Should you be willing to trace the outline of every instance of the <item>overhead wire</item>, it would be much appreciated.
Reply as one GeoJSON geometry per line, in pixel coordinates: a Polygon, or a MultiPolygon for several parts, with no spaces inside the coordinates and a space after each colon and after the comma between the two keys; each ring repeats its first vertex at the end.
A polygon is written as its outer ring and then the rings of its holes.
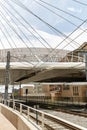
{"type": "MultiPolygon", "coordinates": [[[[40,0],[36,1],[38,0],[34,0],[36,3],[49,10],[63,19],[73,25],[77,27],[77,25],[69,20],[60,15],[54,11],[50,9],[46,6],[42,5],[44,4],[39,3],[39,1],[49,6],[53,7],[62,11],[66,13],[67,15],[67,12],[61,9],[59,9],[59,8],[54,6],[49,3],[46,2],[42,0],[40,0]]],[[[79,30],[82,30],[82,33],[81,33],[77,36],[73,39],[75,40],[76,39],[84,33],[87,33],[87,29],[83,30],[82,28],[79,28],[79,30]]],[[[69,13],[71,16],[73,15],[69,13]]],[[[76,42],[76,43],[80,45],[80,44],[76,42]]],[[[77,19],[79,19],[78,16],[77,19]]],[[[70,44],[72,42],[71,40],[70,44]]],[[[74,0],[76,1],[78,0],[74,0]]],[[[74,15],[73,16],[74,18],[74,15]]],[[[75,18],[76,18],[76,17],[75,16],[75,18]]]]}
{"type": "MultiPolygon", "coordinates": [[[[4,31],[3,31],[1,27],[0,28],[2,33],[6,39],[12,49],[12,46],[7,36],[4,31]]],[[[1,21],[0,21],[2,25],[3,25],[1,21]]],[[[6,29],[5,26],[4,28],[6,29]]]]}
{"type": "Polygon", "coordinates": [[[20,0],[17,1],[17,2],[13,0],[11,1],[13,2],[19,6],[20,7],[24,9],[34,16],[38,19],[45,24],[50,28],[52,29],[50,30],[53,30],[58,33],[62,35],[64,37],[66,37],[66,34],[65,34],[51,25],[47,22],[45,21],[40,17],[34,13],[29,9],[22,3],[21,4],[20,0]],[[19,2],[19,3],[18,4],[18,2],[19,2]]]}
{"type": "Polygon", "coordinates": [[[37,57],[36,56],[36,58],[37,58],[37,57]]]}
{"type": "Polygon", "coordinates": [[[12,56],[11,54],[11,58],[12,57],[19,60],[21,64],[22,63],[24,65],[28,64],[35,65],[31,62],[28,62],[30,61],[25,59],[23,60],[25,61],[20,61],[24,59],[22,59],[24,57],[21,58],[17,56],[12,56]]]}
{"type": "MultiPolygon", "coordinates": [[[[30,11],[28,10],[30,9],[25,8],[26,9],[31,13],[33,14],[31,15],[33,15],[38,18],[36,14],[35,16],[35,14],[30,11]]],[[[23,9],[24,7],[25,7],[24,5],[23,9]]],[[[16,2],[16,4],[17,4],[17,3],[16,2]]],[[[19,6],[20,6],[20,5],[19,4],[19,6]]],[[[40,18],[40,20],[41,20],[41,19],[40,18]]],[[[43,20],[42,19],[42,21],[43,21],[43,20]]]]}
{"type": "MultiPolygon", "coordinates": [[[[28,31],[27,27],[25,27],[25,26],[21,21],[20,22],[18,18],[13,15],[15,14],[13,14],[10,12],[8,12],[16,18],[17,21],[18,19],[18,22],[22,24],[28,31]]],[[[29,38],[26,37],[26,35],[22,32],[23,31],[19,29],[30,43],[32,44],[29,39],[29,38]]],[[[34,47],[35,51],[37,49],[32,45],[34,47]]],[[[4,8],[4,10],[7,9],[9,11],[7,8],[4,8]]],[[[38,57],[36,56],[35,56],[36,58],[38,57]]],[[[14,23],[15,23],[15,22],[14,21],[14,23]]],[[[33,53],[33,52],[32,51],[32,53],[33,53]]],[[[39,57],[39,59],[40,59],[40,58],[39,57]]]]}
{"type": "MultiPolygon", "coordinates": [[[[73,34],[73,33],[74,32],[81,26],[86,22],[86,20],[82,22],[83,23],[79,25],[72,33],[67,36],[66,39],[69,38],[70,35],[73,34]]],[[[31,11],[30,10],[30,12],[31,12],[31,11]]],[[[36,16],[36,15],[35,14],[35,16],[36,16]]],[[[64,40],[65,42],[65,39],[64,40]]],[[[63,42],[63,41],[62,40],[62,42],[63,42]]]]}
{"type": "MultiPolygon", "coordinates": [[[[60,17],[71,24],[77,27],[79,27],[77,25],[64,17],[60,15],[54,11],[52,10],[40,3],[38,1],[45,3],[46,5],[50,5],[49,3],[45,2],[42,0],[37,0],[39,1],[35,0],[34,0],[35,2],[48,10],[52,12],[56,15],[60,17]]],[[[82,28],[78,28],[84,32],[87,32],[87,30],[84,31],[82,28]]],[[[76,43],[80,45],[79,43],[75,42],[76,43]]],[[[66,10],[65,13],[67,14],[66,10]]],[[[53,6],[54,7],[56,8],[57,7],[53,6]]],[[[79,19],[78,16],[77,19],[79,19]]],[[[70,15],[71,15],[71,14],[70,13],[70,15]]],[[[74,15],[73,16],[74,18],[74,15]]],[[[83,21],[84,21],[84,20],[83,19],[83,21]]],[[[52,7],[52,6],[51,6],[51,7],[52,7]]]]}
{"type": "Polygon", "coordinates": [[[37,57],[36,56],[36,58],[37,58],[37,57]]]}
{"type": "MultiPolygon", "coordinates": [[[[18,11],[14,9],[14,8],[11,4],[10,6],[11,8],[15,10],[16,13],[23,19],[25,23],[27,23],[38,36],[46,43],[47,43],[47,44],[50,48],[53,48],[49,45],[51,44],[48,44],[48,42],[35,30],[29,23],[30,22],[28,22],[24,19],[22,15],[20,15],[18,11]]],[[[34,35],[36,34],[33,34],[35,38],[37,38],[42,45],[48,49],[49,52],[49,49],[43,44],[39,38],[34,35]]],[[[31,32],[30,32],[28,28],[27,28],[30,33],[33,33],[31,32]]],[[[7,1],[6,0],[6,2],[7,2],[7,1]]],[[[9,2],[9,4],[10,4],[10,3],[9,2]]],[[[38,51],[38,53],[39,53],[39,52],[38,51]]]]}
{"type": "MultiPolygon", "coordinates": [[[[59,8],[54,6],[49,3],[46,2],[42,0],[40,0],[36,1],[38,0],[33,0],[35,1],[39,4],[41,4],[37,1],[43,2],[41,3],[44,3],[49,6],[61,11],[73,17],[82,21],[84,21],[84,20],[74,15],[72,15],[72,14],[65,11],[59,8]]],[[[83,32],[78,35],[78,36],[73,39],[77,39],[80,35],[81,37],[81,34],[83,34],[85,32],[87,32],[86,28],[85,30],[83,30],[82,28],[78,28],[84,31],[83,32]]],[[[76,0],[72,0],[78,3],[82,4],[86,6],[87,4],[80,2],[76,0]]],[[[72,24],[71,21],[70,23],[72,24]]],[[[74,25],[76,26],[75,23],[74,25]]],[[[43,5],[42,4],[42,6],[43,6],[43,5]]],[[[71,40],[71,42],[72,42],[72,41],[71,40]]]]}
{"type": "MultiPolygon", "coordinates": [[[[35,0],[34,0],[36,3],[47,9],[55,14],[68,22],[77,27],[78,26],[67,19],[55,12],[42,4],[35,0]]],[[[74,40],[75,40],[85,32],[87,33],[87,29],[83,30],[82,28],[78,28],[83,31],[83,32],[79,34],[79,35],[74,38],[74,40]]],[[[80,44],[76,42],[76,43],[80,45],[80,44]]],[[[72,42],[71,40],[70,44],[72,42]]],[[[65,47],[66,47],[66,46],[65,45],[65,47]]]]}
{"type": "MultiPolygon", "coordinates": [[[[48,3],[41,0],[38,0],[49,5],[52,7],[53,7],[59,10],[64,12],[65,13],[70,14],[68,15],[75,16],[71,14],[58,8],[48,3]]],[[[85,32],[87,31],[82,30],[84,31],[76,37],[75,36],[74,40],[78,38],[83,32],[85,32]]],[[[73,25],[76,26],[78,25],[71,23],[73,22],[67,21],[69,22],[73,25]]],[[[74,17],[76,18],[82,21],[84,20],[77,18],[79,17],[74,17]]],[[[41,5],[38,1],[35,0],[37,3],[41,5]]],[[[78,0],[74,0],[72,1],[76,1],[78,0]]],[[[80,4],[82,4],[81,1],[80,4]]],[[[46,8],[45,5],[44,7],[46,8]]],[[[65,20],[67,20],[66,18],[65,20]]],[[[42,4],[42,6],[43,6],[43,5],[42,4]]],[[[66,47],[66,46],[65,45],[65,47],[66,47]]],[[[81,65],[81,64],[80,63],[80,65],[81,65]]],[[[76,66],[75,65],[75,67],[76,67],[76,66]]]]}
{"type": "MultiPolygon", "coordinates": [[[[87,31],[85,30],[75,38],[74,39],[74,40],[72,38],[72,42],[73,41],[81,35],[83,33],[87,31]]],[[[83,21],[82,25],[80,24],[81,27],[86,21],[83,21]]],[[[77,26],[77,28],[78,28],[78,27],[77,26]]]]}
{"type": "Polygon", "coordinates": [[[79,1],[77,0],[71,0],[82,5],[87,6],[87,4],[79,1]]]}
{"type": "MultiPolygon", "coordinates": [[[[7,35],[8,34],[9,37],[12,42],[15,45],[16,48],[18,47],[16,46],[15,41],[14,41],[7,28],[6,28],[6,26],[4,26],[4,24],[2,23],[2,21],[0,21],[1,22],[2,26],[4,29],[7,35]]],[[[7,40],[12,50],[12,48],[14,49],[14,47],[12,47],[11,42],[9,40],[7,40]]],[[[5,34],[3,30],[4,35],[6,37],[6,39],[8,39],[8,37],[5,34]]],[[[3,47],[5,49],[6,52],[6,50],[5,47],[2,41],[3,47]]],[[[1,6],[1,3],[0,3],[0,6],[1,6]]],[[[3,21],[6,22],[6,20],[3,21]]],[[[0,11],[2,13],[1,11],[0,11]]],[[[1,29],[2,30],[2,28],[1,29]]],[[[2,17],[2,16],[1,17],[2,17]]],[[[3,19],[3,18],[2,18],[3,19]]],[[[7,23],[6,23],[7,24],[7,23]]],[[[8,51],[8,50],[7,51],[8,51]]],[[[4,58],[4,57],[3,57],[4,58]]]]}
{"type": "MultiPolygon", "coordinates": [[[[64,13],[77,19],[81,21],[85,21],[84,20],[72,14],[71,13],[57,7],[47,2],[42,0],[38,0],[39,1],[46,4],[47,5],[51,7],[64,13]]],[[[36,1],[37,1],[37,0],[33,0],[36,1]]]]}
{"type": "MultiPolygon", "coordinates": [[[[16,33],[17,36],[20,37],[21,40],[22,40],[23,44],[25,42],[22,38],[17,32],[14,27],[11,26],[11,24],[9,25],[9,22],[6,23],[11,27],[11,28],[16,33]]],[[[5,15],[1,12],[1,16],[6,22],[5,15]]],[[[29,60],[28,63],[30,63],[29,60]]],[[[32,62],[31,64],[33,64],[32,62]]],[[[12,49],[12,46],[11,46],[12,49]]],[[[3,33],[5,33],[3,32],[3,33]]],[[[8,21],[8,20],[7,20],[8,21]]],[[[4,34],[5,35],[5,34],[4,34]]]]}
{"type": "Polygon", "coordinates": [[[61,18],[74,26],[78,27],[77,26],[77,25],[68,19],[63,16],[59,14],[57,13],[59,12],[56,12],[53,10],[49,8],[43,4],[39,3],[38,1],[34,0],[37,4],[45,8],[50,11],[57,16],[61,18]]]}
{"type": "MultiPolygon", "coordinates": [[[[6,26],[4,26],[4,24],[2,23],[2,21],[0,21],[4,29],[5,29],[6,34],[8,34],[9,37],[11,40],[13,42],[16,48],[18,47],[16,45],[10,34],[9,34],[9,31],[7,30],[6,26]]],[[[11,48],[13,48],[10,41],[8,40],[9,42],[8,42],[11,48]]],[[[3,31],[3,33],[5,37],[5,34],[4,31],[3,31]]],[[[8,39],[8,37],[6,37],[8,39]]],[[[1,30],[3,30],[1,29],[1,30]]],[[[1,11],[0,11],[1,12],[1,11]]],[[[6,21],[5,21],[6,22],[6,21]]],[[[0,27],[1,28],[1,27],[0,27]]]]}
{"type": "MultiPolygon", "coordinates": [[[[80,24],[77,28],[78,28],[84,24],[86,21],[87,23],[87,20],[84,20],[82,24],[80,24]]],[[[86,30],[85,30],[80,34],[75,38],[75,39],[79,37],[82,33],[86,32],[86,30]]],[[[80,20],[81,20],[81,19],[80,18],[80,20]]],[[[76,30],[77,30],[78,29],[76,29],[76,30]]]]}
{"type": "MultiPolygon", "coordinates": [[[[9,39],[10,38],[10,39],[14,44],[16,48],[17,48],[15,43],[10,34],[9,33],[9,32],[6,27],[7,26],[4,26],[5,25],[1,22],[3,21],[0,21],[2,26],[3,26],[4,29],[4,30],[3,32],[1,26],[0,28],[5,38],[6,37],[6,39],[9,39]],[[7,35],[8,33],[8,36],[4,35],[6,34],[4,33],[5,31],[7,35]],[[7,37],[9,36],[9,38],[7,37]]],[[[14,49],[12,46],[11,42],[8,40],[6,40],[10,42],[8,42],[12,50],[12,47],[14,49]]],[[[4,44],[2,43],[5,50],[6,51],[4,44]]],[[[6,21],[5,20],[5,22],[6,22],[6,21]]],[[[4,57],[3,58],[4,60],[4,57]]]]}
{"type": "MultiPolygon", "coordinates": [[[[34,29],[36,28],[32,28],[34,27],[30,24],[29,25],[29,21],[28,23],[27,20],[23,18],[23,16],[11,5],[13,4],[9,4],[11,3],[7,0],[4,0],[16,13],[23,19],[25,23],[27,23],[36,34],[48,45],[48,47],[52,48],[50,44],[34,29]]],[[[47,47],[43,44],[45,43],[43,43],[38,39],[44,47],[47,47]]],[[[37,38],[34,33],[33,35],[37,38]]],[[[29,31],[30,31],[28,28],[26,29],[29,31]]],[[[32,35],[32,32],[31,33],[32,35]]]]}
{"type": "MultiPolygon", "coordinates": [[[[67,19],[68,19],[62,16],[63,16],[58,14],[59,14],[52,10],[42,4],[38,2],[36,0],[35,1],[38,4],[55,14],[55,15],[61,18],[71,24],[74,25],[76,27],[78,26],[76,24],[67,19]]],[[[76,42],[74,42],[76,46],[79,44],[80,45],[79,43],[76,42]],[[77,45],[76,44],[77,44],[77,45]]],[[[82,29],[81,30],[82,30],[82,29]]]]}
{"type": "MultiPolygon", "coordinates": [[[[62,43],[69,37],[79,29],[79,27],[81,27],[86,21],[87,23],[87,19],[83,22],[72,32],[61,42],[60,41],[60,45],[62,43]]],[[[85,31],[83,32],[77,36],[76,35],[76,40],[82,33],[86,32],[85,31]]],[[[62,48],[64,49],[68,44],[67,44],[62,48]]],[[[49,55],[54,53],[54,51],[52,51],[49,55]]],[[[58,45],[54,48],[56,49],[59,45],[58,45]]],[[[75,41],[75,37],[72,41],[72,43],[74,39],[75,41]]]]}

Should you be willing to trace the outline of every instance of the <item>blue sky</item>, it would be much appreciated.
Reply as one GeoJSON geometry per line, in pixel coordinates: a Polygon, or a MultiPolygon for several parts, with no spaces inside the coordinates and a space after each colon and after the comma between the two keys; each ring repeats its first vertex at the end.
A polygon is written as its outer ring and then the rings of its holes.
{"type": "MultiPolygon", "coordinates": [[[[70,32],[76,28],[64,20],[57,16],[41,6],[41,5],[39,5],[35,2],[32,0],[24,0],[24,4],[36,14],[42,18],[47,22],[49,23],[56,28],[57,28],[62,31],[65,32],[70,32]]],[[[52,0],[54,1],[50,0],[43,0],[46,2],[51,4],[52,5],[64,10],[65,11],[66,11],[85,20],[87,17],[87,13],[86,15],[87,10],[86,6],[81,5],[71,0],[52,0]]],[[[66,15],[66,14],[51,7],[51,9],[49,6],[45,6],[48,7],[49,7],[49,9],[53,10],[54,11],[58,14],[66,18],[74,23],[76,23],[77,27],[80,23],[81,24],[82,21],[76,19],[68,15],[66,15]]],[[[31,16],[30,17],[30,22],[32,22],[34,26],[36,26],[37,29],[42,30],[48,31],[50,34],[51,30],[50,32],[49,30],[45,25],[38,21],[35,17],[31,16]],[[35,18],[35,22],[34,20],[35,18]]],[[[40,3],[44,5],[47,5],[39,1],[40,0],[35,0],[38,1],[40,2],[38,3],[40,3]]],[[[87,3],[87,1],[85,0],[82,2],[87,3]]],[[[78,0],[80,1],[82,0],[78,0]]]]}
{"type": "MultiPolygon", "coordinates": [[[[58,46],[59,48],[70,49],[72,50],[79,47],[83,42],[87,41],[86,35],[87,35],[86,33],[84,33],[79,37],[75,39],[76,42],[80,44],[76,45],[74,42],[70,43],[67,47],[63,47],[65,46],[71,41],[67,40],[67,44],[66,42],[64,42],[60,45],[58,45],[59,43],[63,41],[65,37],[64,36],[59,34],[58,32],[54,31],[51,29],[45,24],[39,20],[34,16],[24,9],[18,6],[13,1],[15,0],[9,0],[9,2],[19,13],[18,15],[8,4],[8,2],[5,1],[7,0],[0,0],[0,2],[6,6],[9,10],[10,12],[14,14],[14,16],[11,15],[7,14],[5,11],[2,7],[0,8],[3,13],[5,14],[6,18],[9,22],[10,24],[18,33],[28,45],[28,46],[32,47],[30,42],[24,38],[24,36],[25,35],[30,39],[34,47],[40,47],[42,46],[40,42],[32,35],[26,30],[24,26],[19,23],[14,17],[15,16],[20,21],[33,33],[34,33],[36,37],[37,37],[41,40],[39,36],[25,23],[19,15],[19,14],[37,31],[50,45],[53,48],[58,46]],[[21,33],[21,29],[23,32],[23,33],[21,33]],[[15,23],[13,22],[15,21],[15,23]],[[16,25],[14,24],[16,23],[16,25]],[[24,33],[24,35],[22,34],[24,33]],[[13,20],[14,18],[14,21],[13,20]]],[[[33,0],[22,0],[21,2],[30,10],[39,17],[46,22],[58,30],[63,33],[67,36],[71,33],[78,27],[75,26],[79,26],[82,22],[82,21],[75,18],[58,10],[46,5],[46,4],[40,1],[41,0],[36,0],[36,2],[33,0]],[[38,2],[46,7],[53,11],[52,12],[48,10],[37,3],[38,2]],[[57,14],[61,16],[65,18],[60,18],[59,16],[55,15],[57,14]],[[68,22],[65,19],[69,20],[71,23],[68,22]],[[56,14],[53,13],[54,11],[56,14]],[[70,24],[73,23],[74,25],[70,24]]],[[[56,7],[74,15],[79,18],[84,20],[87,19],[87,7],[78,3],[77,3],[72,0],[42,0],[56,7]]],[[[19,37],[18,38],[12,29],[7,25],[7,24],[5,20],[1,16],[0,19],[1,20],[3,24],[0,24],[0,26],[6,34],[8,39],[12,45],[12,47],[15,47],[11,40],[11,39],[8,35],[8,34],[5,30],[5,26],[6,27],[10,35],[15,40],[17,47],[21,47],[20,46],[24,47],[26,45],[24,44],[23,44],[19,37]],[[2,26],[4,25],[4,27],[2,26]]],[[[73,39],[81,33],[82,33],[82,30],[86,30],[87,27],[86,23],[81,26],[81,29],[79,29],[69,37],[72,39],[73,39]]],[[[2,31],[0,31],[1,41],[3,42],[4,46],[7,45],[9,49],[11,47],[3,34],[2,31]]],[[[86,0],[80,1],[82,0],[77,0],[80,2],[87,3],[87,1],[86,0]]],[[[49,46],[45,44],[47,43],[44,43],[47,48],[49,46]]],[[[2,44],[0,47],[1,48],[2,48],[2,44]]],[[[15,1],[19,2],[17,0],[15,1]]],[[[0,5],[1,7],[1,3],[0,5]]]]}

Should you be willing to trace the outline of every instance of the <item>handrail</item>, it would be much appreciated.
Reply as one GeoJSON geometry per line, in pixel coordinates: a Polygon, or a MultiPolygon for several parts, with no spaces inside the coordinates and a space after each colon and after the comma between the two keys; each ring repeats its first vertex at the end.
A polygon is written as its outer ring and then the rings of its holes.
{"type": "MultiPolygon", "coordinates": [[[[65,120],[58,117],[42,111],[31,107],[23,104],[21,103],[19,103],[15,101],[11,102],[13,101],[8,100],[7,103],[8,101],[8,107],[12,107],[13,109],[14,110],[18,112],[19,110],[20,115],[24,116],[27,120],[30,120],[35,121],[36,124],[40,126],[42,130],[44,130],[45,127],[48,120],[52,120],[51,121],[59,123],[67,127],[74,128],[74,130],[83,130],[81,129],[85,130],[85,128],[77,125],[65,120]]],[[[4,105],[4,100],[2,102],[4,105]]]]}

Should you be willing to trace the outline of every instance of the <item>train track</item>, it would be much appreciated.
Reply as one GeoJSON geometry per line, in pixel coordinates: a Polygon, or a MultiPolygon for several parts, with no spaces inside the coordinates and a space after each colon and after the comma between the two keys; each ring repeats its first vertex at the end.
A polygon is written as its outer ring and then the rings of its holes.
{"type": "MultiPolygon", "coordinates": [[[[29,116],[30,118],[30,120],[32,120],[37,124],[41,126],[42,122],[42,118],[41,114],[43,111],[44,115],[44,130],[61,130],[59,129],[64,130],[87,130],[87,128],[83,127],[80,126],[76,124],[66,120],[67,119],[63,119],[63,117],[59,117],[59,116],[53,114],[51,110],[51,114],[50,112],[49,114],[50,111],[48,110],[42,110],[44,109],[40,110],[36,110],[36,112],[33,111],[33,108],[32,108],[29,116]]],[[[23,105],[22,111],[22,115],[26,117],[27,119],[27,109],[26,105],[23,105]]],[[[18,112],[20,110],[19,105],[15,104],[15,108],[18,112]]]]}
{"type": "MultiPolygon", "coordinates": [[[[68,111],[63,110],[59,111],[45,110],[44,109],[45,112],[53,114],[53,115],[61,118],[68,121],[73,123],[79,126],[81,126],[85,128],[85,130],[87,130],[87,114],[85,115],[84,113],[80,113],[68,111]]],[[[83,130],[83,129],[82,128],[82,130],[83,130]]]]}
{"type": "MultiPolygon", "coordinates": [[[[62,119],[57,118],[52,116],[51,117],[48,115],[46,115],[46,119],[44,121],[44,130],[60,130],[58,129],[65,130],[86,130],[83,128],[78,126],[66,121],[62,119]]],[[[38,113],[38,119],[37,120],[39,121],[36,121],[36,114],[30,114],[30,119],[34,121],[35,122],[39,122],[37,124],[41,126],[41,117],[38,113]]],[[[24,115],[25,117],[26,115],[26,111],[25,109],[23,113],[24,115]]]]}
{"type": "Polygon", "coordinates": [[[70,114],[76,115],[84,117],[87,117],[87,110],[85,111],[73,110],[75,109],[71,110],[73,109],[69,110],[68,108],[67,110],[63,109],[57,109],[54,111],[62,112],[70,114]]]}

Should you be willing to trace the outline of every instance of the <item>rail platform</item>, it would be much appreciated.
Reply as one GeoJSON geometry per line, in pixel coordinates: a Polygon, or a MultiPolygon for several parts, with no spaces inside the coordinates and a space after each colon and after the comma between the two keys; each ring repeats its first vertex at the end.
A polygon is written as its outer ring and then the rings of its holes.
{"type": "Polygon", "coordinates": [[[17,130],[12,124],[9,120],[8,121],[4,115],[0,113],[0,130],[17,130]]]}

